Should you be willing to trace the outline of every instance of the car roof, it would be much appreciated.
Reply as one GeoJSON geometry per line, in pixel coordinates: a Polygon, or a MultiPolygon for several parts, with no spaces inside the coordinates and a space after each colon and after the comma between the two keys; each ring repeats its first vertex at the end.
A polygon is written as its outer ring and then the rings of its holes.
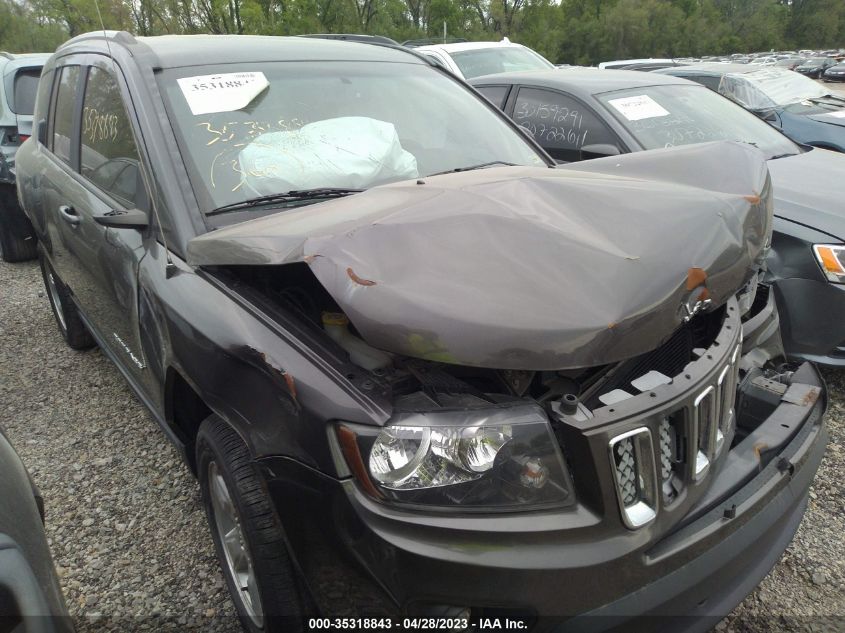
{"type": "Polygon", "coordinates": [[[37,67],[43,66],[50,57],[51,53],[39,53],[13,54],[5,53],[0,58],[0,68],[4,74],[12,71],[18,68],[37,67]]]}
{"type": "Polygon", "coordinates": [[[508,47],[518,47],[525,48],[520,44],[508,41],[485,41],[483,42],[463,42],[439,44],[428,45],[416,47],[415,50],[421,51],[434,50],[440,50],[448,53],[452,53],[491,48],[508,47]]]}
{"type": "Polygon", "coordinates": [[[598,64],[599,68],[603,69],[609,66],[618,65],[653,63],[667,63],[674,62],[674,59],[664,58],[641,58],[639,59],[631,59],[609,60],[598,64]]]}
{"type": "Polygon", "coordinates": [[[528,84],[563,90],[578,95],[592,95],[622,89],[663,85],[691,85],[695,83],[682,78],[637,71],[615,70],[604,70],[593,68],[574,67],[541,71],[521,71],[482,76],[469,80],[472,85],[509,84],[528,84]]]}
{"type": "Polygon", "coordinates": [[[100,31],[78,36],[62,45],[56,52],[71,52],[88,44],[98,44],[107,39],[111,46],[120,45],[155,68],[171,68],[229,63],[251,63],[281,61],[342,61],[427,63],[423,58],[402,47],[331,39],[288,36],[229,35],[168,35],[148,37],[135,37],[126,32],[100,31]]]}

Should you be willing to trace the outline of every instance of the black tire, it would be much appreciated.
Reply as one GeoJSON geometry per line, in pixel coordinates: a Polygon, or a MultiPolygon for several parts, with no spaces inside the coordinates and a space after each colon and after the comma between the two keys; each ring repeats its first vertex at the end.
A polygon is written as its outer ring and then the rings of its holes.
{"type": "Polygon", "coordinates": [[[37,255],[37,241],[30,222],[19,207],[14,188],[8,185],[0,185],[0,258],[7,262],[18,262],[34,259],[37,255]]]}
{"type": "Polygon", "coordinates": [[[68,346],[76,350],[84,350],[93,347],[96,343],[80,317],[76,306],[70,296],[70,292],[55,272],[44,254],[39,252],[39,260],[46,293],[60,333],[68,346]]]}
{"type": "Polygon", "coordinates": [[[247,447],[235,431],[217,415],[211,415],[201,423],[196,442],[196,464],[202,497],[219,562],[243,628],[252,633],[296,632],[302,630],[304,609],[295,574],[290,558],[282,525],[265,485],[250,457],[247,447]],[[249,592],[241,590],[231,572],[212,498],[212,478],[222,477],[234,507],[242,537],[240,541],[251,561],[263,615],[260,627],[251,617],[243,595],[249,596],[249,592]]]}

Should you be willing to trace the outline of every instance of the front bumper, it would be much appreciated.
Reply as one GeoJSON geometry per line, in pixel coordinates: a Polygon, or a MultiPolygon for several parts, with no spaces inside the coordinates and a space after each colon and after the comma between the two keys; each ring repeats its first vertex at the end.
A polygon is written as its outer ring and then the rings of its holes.
{"type": "Polygon", "coordinates": [[[568,513],[543,512],[477,516],[409,513],[372,501],[351,479],[336,481],[282,458],[267,458],[259,461],[284,521],[295,561],[319,609],[327,616],[423,613],[433,605],[471,606],[474,616],[507,613],[533,617],[537,629],[561,628],[570,631],[657,629],[649,618],[679,618],[670,629],[702,631],[729,612],[765,575],[791,540],[805,509],[808,489],[823,455],[827,435],[822,423],[826,400],[820,375],[807,363],[796,372],[794,381],[820,389],[820,397],[793,402],[783,401],[759,427],[724,455],[703,496],[667,531],[624,531],[602,519],[601,513],[618,512],[617,508],[580,506],[568,513]],[[769,460],[763,468],[760,455],[769,460]]]}

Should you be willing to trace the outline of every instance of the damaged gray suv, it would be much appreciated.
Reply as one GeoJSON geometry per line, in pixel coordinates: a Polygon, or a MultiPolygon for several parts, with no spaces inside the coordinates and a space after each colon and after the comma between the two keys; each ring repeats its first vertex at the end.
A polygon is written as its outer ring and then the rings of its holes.
{"type": "Polygon", "coordinates": [[[772,232],[772,191],[763,155],[748,145],[721,143],[647,152],[562,169],[479,94],[415,52],[389,46],[314,39],[213,36],[134,38],[124,32],[79,36],[62,46],[45,66],[36,107],[37,133],[18,151],[18,194],[36,231],[47,292],[61,334],[74,349],[98,345],[115,364],[196,473],[222,568],[244,629],[478,627],[484,618],[521,618],[520,628],[704,630],[732,609],[774,565],[796,531],[826,442],[824,385],[812,364],[784,364],[773,302],[752,300],[772,232]]]}

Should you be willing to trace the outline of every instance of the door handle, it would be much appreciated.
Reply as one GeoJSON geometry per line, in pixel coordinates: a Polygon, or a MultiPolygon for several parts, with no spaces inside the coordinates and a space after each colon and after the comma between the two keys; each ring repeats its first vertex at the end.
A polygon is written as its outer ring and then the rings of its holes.
{"type": "Polygon", "coordinates": [[[81,217],[77,213],[74,208],[66,205],[62,205],[58,207],[59,213],[64,221],[73,226],[78,225],[81,221],[81,217]]]}

